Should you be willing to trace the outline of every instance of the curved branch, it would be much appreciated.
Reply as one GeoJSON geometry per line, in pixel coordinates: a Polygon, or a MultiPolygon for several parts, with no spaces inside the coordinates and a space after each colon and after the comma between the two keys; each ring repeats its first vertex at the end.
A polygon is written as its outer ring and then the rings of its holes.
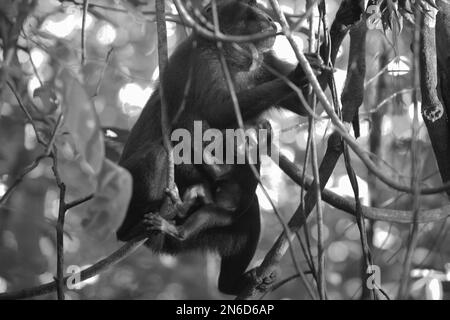
{"type": "MultiPolygon", "coordinates": [[[[84,281],[96,275],[119,262],[128,256],[145,243],[148,239],[137,238],[128,242],[120,248],[107,257],[99,261],[93,265],[79,273],[71,275],[70,278],[75,278],[79,276],[80,281],[84,281]]],[[[27,289],[6,293],[0,294],[0,300],[8,300],[29,298],[50,293],[56,290],[56,282],[51,282],[42,285],[27,289]]],[[[64,285],[67,289],[67,281],[70,277],[64,277],[64,285]]]]}
{"type": "MultiPolygon", "coordinates": [[[[385,221],[396,223],[409,224],[413,222],[413,213],[408,211],[362,206],[362,211],[364,216],[369,219],[385,221]]],[[[302,174],[302,168],[288,160],[284,155],[280,154],[279,165],[282,170],[297,184],[309,190],[313,184],[313,177],[307,174],[304,179],[305,183],[303,183],[302,174]]],[[[334,207],[350,214],[356,217],[354,200],[347,199],[325,188],[322,192],[322,197],[325,202],[334,207]]],[[[420,211],[418,217],[418,223],[428,223],[442,220],[450,216],[450,204],[448,205],[434,209],[420,211]]]]}

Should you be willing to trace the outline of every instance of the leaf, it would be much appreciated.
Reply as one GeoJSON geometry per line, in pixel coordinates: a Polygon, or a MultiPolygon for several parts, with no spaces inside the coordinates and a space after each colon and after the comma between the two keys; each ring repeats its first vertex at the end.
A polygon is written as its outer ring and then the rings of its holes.
{"type": "Polygon", "coordinates": [[[88,206],[81,226],[85,227],[85,231],[100,239],[104,239],[109,236],[113,235],[120,225],[127,211],[132,191],[132,177],[128,171],[109,160],[105,159],[100,173],[98,179],[98,188],[97,192],[92,200],[88,202],[88,206]]]}
{"type": "Polygon", "coordinates": [[[53,113],[57,110],[59,103],[55,92],[53,87],[47,84],[44,85],[34,90],[33,95],[33,97],[38,97],[41,101],[44,109],[42,110],[41,110],[44,114],[48,114],[53,113]]]}
{"type": "Polygon", "coordinates": [[[60,152],[59,163],[59,170],[61,177],[66,184],[69,195],[76,198],[90,193],[94,193],[97,189],[97,178],[103,165],[104,153],[104,149],[103,136],[95,109],[84,89],[78,80],[71,74],[69,70],[64,69],[57,79],[62,83],[61,94],[63,100],[61,104],[63,115],[63,122],[56,140],[56,144],[60,152]]]}

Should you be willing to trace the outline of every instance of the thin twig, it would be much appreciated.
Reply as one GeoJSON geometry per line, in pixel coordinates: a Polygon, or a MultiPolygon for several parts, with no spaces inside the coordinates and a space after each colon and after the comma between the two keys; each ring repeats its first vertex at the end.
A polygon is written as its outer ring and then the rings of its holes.
{"type": "MultiPolygon", "coordinates": [[[[175,189],[175,183],[174,162],[172,146],[171,139],[170,141],[171,125],[168,113],[169,112],[164,90],[164,74],[168,61],[167,34],[165,16],[165,1],[161,0],[156,0],[155,5],[157,25],[158,45],[158,58],[160,78],[159,92],[161,104],[161,127],[164,147],[167,153],[167,164],[168,168],[167,175],[167,188],[172,190],[175,189]]],[[[165,197],[166,201],[169,201],[169,197],[165,197]]]]}
{"type": "MultiPolygon", "coordinates": [[[[35,75],[38,80],[41,87],[43,86],[43,82],[40,75],[39,74],[38,70],[34,62],[32,57],[31,52],[30,50],[24,50],[28,53],[29,57],[29,60],[32,66],[33,70],[33,71],[35,75]]],[[[28,43],[28,39],[26,35],[26,37],[28,43]]],[[[24,33],[25,35],[25,32],[24,33]]]]}
{"type": "MultiPolygon", "coordinates": [[[[301,186],[300,199],[300,203],[302,219],[306,222],[307,218],[305,214],[305,198],[304,200],[305,192],[305,188],[303,187],[305,184],[306,172],[309,160],[310,155],[311,141],[311,137],[313,133],[310,126],[309,126],[307,142],[306,147],[303,167],[302,178],[303,180],[301,186]]],[[[311,247],[310,237],[308,228],[303,228],[303,230],[305,237],[307,255],[309,256],[310,264],[310,268],[314,275],[316,281],[317,283],[318,278],[313,256],[312,254],[311,247]]],[[[301,247],[303,245],[300,238],[299,234],[297,231],[298,238],[299,236],[299,240],[301,247]]]]}
{"type": "Polygon", "coordinates": [[[311,130],[313,133],[311,137],[311,144],[312,154],[311,161],[314,177],[314,193],[316,197],[317,228],[318,268],[318,282],[319,294],[321,299],[325,299],[326,295],[325,267],[324,253],[323,242],[323,226],[324,222],[323,215],[322,199],[321,190],[319,169],[317,151],[317,144],[315,138],[315,123],[313,119],[310,123],[311,127],[311,130]]]}
{"type": "Polygon", "coordinates": [[[20,184],[22,182],[26,175],[27,175],[37,167],[44,158],[49,157],[46,155],[41,155],[36,158],[30,165],[26,167],[16,180],[11,184],[4,194],[0,199],[0,205],[3,205],[20,184]]]}
{"type": "Polygon", "coordinates": [[[41,138],[40,133],[37,128],[33,118],[29,111],[28,110],[23,103],[18,93],[15,89],[11,82],[7,81],[7,84],[10,89],[13,93],[21,109],[24,113],[29,122],[33,128],[37,140],[39,144],[43,145],[45,148],[46,144],[41,138]]]}
{"type": "Polygon", "coordinates": [[[94,93],[92,97],[97,97],[99,93],[101,85],[103,81],[107,67],[108,67],[112,54],[114,50],[114,47],[111,47],[106,54],[105,63],[102,68],[98,82],[94,93]]]}
{"type": "Polygon", "coordinates": [[[18,177],[9,187],[5,193],[0,199],[0,206],[7,201],[7,200],[20,184],[27,175],[38,166],[43,159],[50,157],[53,147],[56,136],[57,131],[61,123],[62,117],[62,113],[58,118],[57,122],[50,138],[49,142],[46,146],[45,152],[41,155],[36,158],[30,165],[26,167],[23,171],[18,177]]]}
{"type": "Polygon", "coordinates": [[[87,12],[89,4],[89,0],[83,0],[83,13],[82,17],[81,36],[81,64],[83,67],[85,63],[86,51],[86,47],[85,49],[86,43],[85,35],[86,23],[87,12]]]}
{"type": "MultiPolygon", "coordinates": [[[[315,281],[317,282],[317,274],[313,258],[311,252],[311,248],[307,248],[307,244],[304,243],[299,232],[296,232],[296,236],[300,245],[303,254],[310,270],[315,281]]],[[[304,230],[309,228],[303,228],[304,230]]]]}
{"type": "MultiPolygon", "coordinates": [[[[324,226],[323,213],[321,194],[320,180],[317,150],[317,144],[315,134],[315,119],[309,116],[309,124],[310,128],[309,132],[311,148],[311,162],[314,179],[314,183],[316,207],[317,233],[317,257],[318,261],[317,276],[317,285],[320,299],[324,300],[326,296],[325,266],[323,240],[323,230],[324,226]]],[[[310,53],[317,53],[318,47],[316,47],[314,26],[315,22],[313,13],[309,17],[309,26],[310,30],[309,39],[309,49],[310,53]]],[[[316,104],[316,99],[311,87],[310,89],[309,103],[315,114],[316,104]]],[[[307,1],[307,6],[313,7],[312,1],[307,1]]],[[[274,5],[275,1],[271,4],[274,5]]]]}
{"type": "MultiPolygon", "coordinates": [[[[191,63],[189,69],[188,76],[183,93],[183,98],[179,108],[176,114],[171,123],[173,125],[175,125],[184,111],[186,106],[190,90],[191,90],[192,83],[194,71],[194,65],[195,64],[191,63]]],[[[194,39],[192,46],[192,47],[194,51],[197,45],[197,43],[194,39]]]]}
{"type": "Polygon", "coordinates": [[[57,152],[56,147],[51,155],[53,162],[52,168],[55,179],[60,192],[59,197],[59,205],[57,221],[56,228],[56,236],[57,258],[57,273],[55,281],[57,285],[56,287],[58,300],[65,300],[64,289],[64,228],[66,208],[65,207],[66,186],[62,181],[59,174],[58,167],[58,163],[57,152]]]}
{"type": "Polygon", "coordinates": [[[65,210],[67,211],[84,203],[94,198],[94,194],[92,194],[87,196],[71,202],[67,203],[65,203],[65,210]]]}
{"type": "MultiPolygon", "coordinates": [[[[413,254],[418,241],[418,214],[420,210],[420,181],[418,163],[419,159],[417,138],[419,130],[419,111],[418,107],[419,101],[418,92],[416,89],[413,93],[414,109],[414,113],[412,127],[411,156],[411,173],[412,179],[411,184],[414,191],[413,198],[413,224],[412,224],[405,256],[403,266],[403,271],[400,284],[399,293],[399,299],[406,299],[408,296],[410,272],[413,254]]],[[[423,15],[416,4],[415,11],[415,23],[413,42],[413,84],[413,88],[416,88],[420,86],[420,77],[419,54],[421,38],[421,28],[423,24],[423,15]]]]}
{"type": "Polygon", "coordinates": [[[403,94],[406,93],[412,92],[416,89],[409,88],[405,88],[407,89],[403,89],[396,92],[387,97],[382,101],[374,108],[371,109],[367,112],[371,113],[375,113],[377,112],[385,105],[390,101],[398,96],[403,94]]]}

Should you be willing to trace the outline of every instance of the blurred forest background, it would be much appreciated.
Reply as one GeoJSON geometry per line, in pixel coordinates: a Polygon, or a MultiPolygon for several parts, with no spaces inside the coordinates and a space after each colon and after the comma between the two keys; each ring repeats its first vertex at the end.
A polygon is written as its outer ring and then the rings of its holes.
{"type": "MultiPolygon", "coordinates": [[[[52,281],[56,273],[56,243],[55,230],[60,192],[54,178],[52,158],[34,160],[46,152],[39,141],[55,137],[59,158],[57,170],[67,189],[67,203],[95,193],[94,199],[67,211],[64,236],[65,267],[85,268],[106,256],[121,245],[115,238],[115,230],[123,217],[129,196],[130,175],[115,164],[118,155],[115,149],[104,149],[104,135],[117,138],[117,131],[107,128],[130,129],[157,84],[158,75],[157,36],[153,1],[91,0],[83,23],[83,1],[39,0],[24,22],[18,41],[17,55],[10,57],[1,52],[0,61],[12,76],[1,88],[0,116],[0,198],[27,168],[29,172],[0,206],[0,293],[24,288],[52,281]],[[34,121],[36,128],[29,121],[30,116],[34,121]],[[65,116],[60,124],[60,113],[65,116]],[[25,105],[28,116],[22,110],[25,105]]],[[[407,183],[411,174],[410,144],[413,109],[411,90],[411,28],[406,25],[398,38],[398,53],[393,49],[392,38],[381,30],[369,30],[367,37],[367,69],[364,104],[360,111],[361,129],[360,145],[374,153],[387,171],[407,183]]],[[[189,253],[178,256],[155,255],[143,247],[128,258],[82,284],[80,289],[65,292],[68,299],[194,299],[225,298],[216,289],[219,262],[215,254],[189,253]]],[[[364,266],[358,228],[352,216],[326,205],[324,233],[328,299],[359,299],[363,294],[362,275],[364,266]]],[[[418,244],[413,256],[413,279],[410,296],[417,299],[449,299],[450,263],[446,219],[438,222],[420,225],[418,244]]],[[[398,288],[409,230],[409,226],[379,221],[368,221],[368,233],[374,261],[381,269],[382,288],[393,298],[398,288]]],[[[363,205],[410,210],[413,202],[411,196],[394,191],[375,179],[357,157],[353,157],[363,205]]],[[[283,152],[292,160],[303,164],[307,135],[306,120],[288,112],[274,111],[267,114],[281,138],[283,152]]],[[[301,190],[275,164],[268,160],[263,162],[262,173],[263,181],[279,210],[287,221],[298,206],[301,190]]],[[[282,230],[262,192],[258,192],[262,213],[262,237],[252,265],[259,263],[282,230]]],[[[418,142],[420,150],[419,176],[427,186],[442,184],[425,126],[421,123],[418,142]]],[[[169,54],[190,30],[184,28],[171,1],[166,2],[169,54]]],[[[340,195],[352,198],[353,192],[342,161],[327,186],[340,195]]],[[[295,299],[308,298],[301,281],[293,280],[267,296],[276,299],[295,299]]],[[[346,76],[349,46],[346,38],[339,53],[335,74],[339,91],[343,87],[346,76]]],[[[321,157],[332,129],[325,113],[315,132],[321,157]]],[[[295,57],[286,39],[279,35],[274,48],[279,56],[295,64],[295,57]]],[[[281,0],[283,12],[294,16],[305,11],[305,1],[281,0]]],[[[439,195],[421,197],[421,208],[436,208],[448,203],[448,197],[439,195]]],[[[21,10],[19,2],[1,0],[0,11],[4,16],[15,15],[21,10]]],[[[316,255],[317,225],[312,217],[307,225],[311,238],[312,255],[316,255]]],[[[333,21],[340,0],[326,1],[329,24],[333,21]]],[[[282,279],[295,273],[291,260],[287,255],[282,265],[282,279]]],[[[296,33],[295,38],[302,48],[307,49],[307,34],[296,33]]],[[[307,266],[298,244],[294,242],[296,252],[305,270],[307,266]]],[[[55,298],[53,293],[38,299],[55,298]]]]}

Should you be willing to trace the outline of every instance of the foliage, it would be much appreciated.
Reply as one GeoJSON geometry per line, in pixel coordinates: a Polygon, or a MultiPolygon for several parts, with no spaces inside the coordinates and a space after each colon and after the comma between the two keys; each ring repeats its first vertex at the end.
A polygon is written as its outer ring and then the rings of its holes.
{"type": "MultiPolygon", "coordinates": [[[[157,83],[156,26],[154,22],[154,0],[136,7],[130,2],[95,1],[89,8],[82,33],[83,7],[81,1],[39,1],[25,22],[18,43],[17,55],[10,64],[9,78],[35,123],[35,129],[24,114],[13,92],[5,85],[1,88],[0,121],[0,196],[45,149],[39,142],[51,143],[53,137],[57,150],[59,175],[67,188],[66,201],[70,202],[94,194],[93,199],[68,211],[65,226],[65,265],[84,267],[93,263],[119,246],[115,238],[115,230],[123,218],[131,193],[131,176],[115,163],[121,145],[110,147],[130,129],[157,83]],[[81,63],[83,40],[86,59],[81,63]]],[[[412,139],[411,122],[412,94],[401,90],[410,87],[412,54],[409,45],[413,30],[405,25],[387,38],[378,29],[368,33],[368,67],[364,105],[361,111],[361,137],[358,144],[365,147],[379,141],[378,149],[371,149],[379,163],[391,174],[407,182],[411,172],[409,147],[412,139]]],[[[52,171],[52,160],[45,158],[29,173],[9,199],[0,205],[0,293],[54,280],[56,249],[55,226],[57,222],[59,193],[52,171]]],[[[143,248],[108,271],[84,283],[82,289],[66,292],[67,297],[74,299],[137,298],[141,299],[222,298],[216,288],[218,262],[213,254],[190,253],[177,257],[155,255],[143,248]]],[[[328,297],[332,299],[357,298],[361,293],[362,251],[355,219],[326,205],[324,237],[326,252],[328,297]]],[[[379,221],[368,223],[370,241],[375,261],[382,269],[383,288],[393,297],[396,291],[398,279],[401,275],[405,243],[409,231],[407,226],[379,221]]],[[[450,250],[442,245],[447,238],[447,221],[421,225],[419,246],[415,252],[413,262],[416,267],[447,272],[450,250]]],[[[410,210],[413,197],[395,192],[375,180],[355,156],[352,162],[358,175],[361,202],[367,205],[410,210]]],[[[263,161],[262,179],[286,221],[298,207],[300,189],[271,162],[263,161]]],[[[269,115],[280,135],[284,153],[300,164],[304,159],[307,134],[306,121],[286,112],[274,112],[269,115]]],[[[260,261],[281,231],[281,227],[271,212],[271,207],[258,190],[262,213],[263,235],[254,261],[260,261]]],[[[440,181],[427,132],[422,122],[419,135],[420,169],[424,182],[429,185],[439,185],[440,181]]],[[[398,1],[398,8],[393,6],[394,1],[385,0],[383,22],[385,30],[389,29],[410,11],[410,1],[398,1]]],[[[186,35],[173,6],[167,3],[169,54],[186,35]]],[[[343,163],[339,163],[328,186],[338,194],[352,198],[353,194],[343,163]]],[[[305,298],[306,294],[300,282],[292,281],[272,294],[272,298],[305,298]]],[[[344,85],[348,59],[349,43],[345,41],[336,64],[336,78],[338,89],[344,85]]],[[[324,153],[331,128],[326,116],[317,124],[316,133],[320,154],[324,153]]],[[[434,208],[448,202],[445,196],[435,195],[422,198],[422,209],[434,208]]],[[[280,1],[284,11],[293,15],[304,9],[304,1],[280,1]]],[[[17,1],[0,1],[0,10],[7,18],[17,15],[17,1]]],[[[310,218],[308,226],[314,256],[317,243],[317,222],[310,218]]],[[[425,286],[415,283],[412,294],[416,298],[423,298],[426,291],[437,294],[425,286]]],[[[329,24],[333,19],[340,1],[327,1],[329,24]]],[[[286,258],[282,265],[284,277],[295,273],[290,260],[286,258]]],[[[291,55],[285,41],[280,38],[277,44],[280,55],[291,55]]],[[[296,39],[306,48],[307,35],[296,32],[296,39]]],[[[306,269],[306,261],[302,255],[300,262],[306,269]]],[[[294,252],[302,252],[296,242],[294,252]]]]}

